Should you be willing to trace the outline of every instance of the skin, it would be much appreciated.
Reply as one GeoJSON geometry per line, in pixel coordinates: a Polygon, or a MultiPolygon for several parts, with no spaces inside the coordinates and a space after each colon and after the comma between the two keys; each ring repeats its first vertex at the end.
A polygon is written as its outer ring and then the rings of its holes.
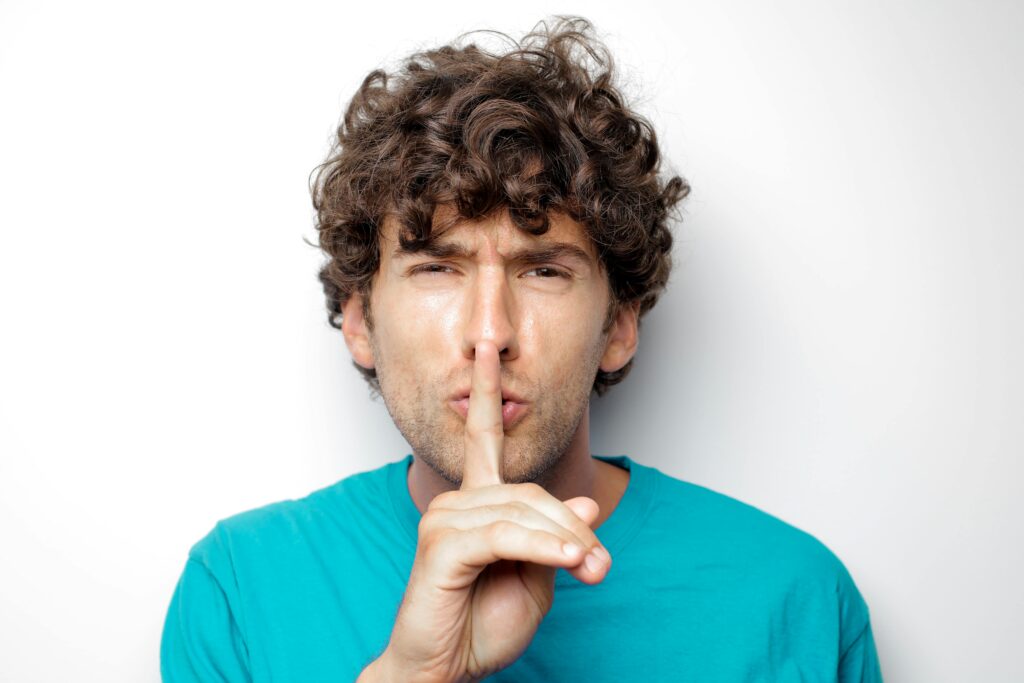
{"type": "Polygon", "coordinates": [[[601,329],[608,301],[607,283],[580,225],[560,216],[544,236],[532,236],[518,229],[505,217],[457,224],[440,238],[443,244],[460,248],[443,254],[396,255],[395,227],[383,232],[381,267],[373,287],[372,310],[382,312],[372,327],[361,316],[361,301],[348,301],[342,327],[355,361],[376,368],[387,407],[423,467],[409,469],[409,489],[421,510],[416,555],[387,649],[361,673],[359,680],[440,683],[475,681],[509,666],[522,655],[553,603],[555,570],[560,566],[586,585],[602,582],[613,560],[593,531],[601,522],[600,510],[613,510],[628,482],[628,474],[612,466],[601,468],[589,454],[586,419],[590,387],[598,367],[611,371],[624,366],[636,349],[636,309],[624,308],[608,331],[601,329]],[[503,422],[502,391],[513,391],[523,410],[517,423],[503,422]],[[558,242],[571,248],[536,259],[525,255],[558,242]],[[465,418],[451,400],[468,393],[465,418]]]}
{"type": "Polygon", "coordinates": [[[414,460],[407,477],[411,497],[422,514],[438,494],[460,488],[465,457],[465,419],[448,404],[453,393],[470,387],[476,344],[489,340],[500,350],[501,386],[517,393],[528,403],[524,418],[506,434],[499,476],[506,483],[536,482],[561,501],[580,496],[593,499],[600,509],[594,529],[609,517],[628,485],[629,472],[592,458],[589,447],[589,396],[597,368],[610,372],[622,368],[635,353],[638,339],[636,307],[622,305],[609,332],[601,333],[611,295],[608,281],[582,225],[561,213],[551,213],[549,231],[538,237],[516,228],[506,212],[478,221],[459,220],[443,206],[436,213],[435,226],[457,221],[438,240],[462,246],[468,254],[450,258],[435,258],[425,255],[397,255],[397,222],[386,218],[380,236],[380,266],[371,285],[372,329],[362,315],[362,301],[358,294],[350,297],[343,310],[343,332],[354,361],[365,367],[375,368],[388,411],[413,450],[414,460]],[[555,243],[570,243],[586,253],[586,260],[564,255],[538,264],[509,258],[514,252],[555,243]]]}

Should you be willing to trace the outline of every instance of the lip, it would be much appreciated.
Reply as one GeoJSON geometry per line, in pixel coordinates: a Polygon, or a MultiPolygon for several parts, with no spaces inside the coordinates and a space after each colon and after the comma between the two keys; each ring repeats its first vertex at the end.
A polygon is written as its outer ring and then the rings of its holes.
{"type": "MultiPolygon", "coordinates": [[[[503,387],[501,393],[502,402],[507,401],[522,404],[526,404],[529,402],[515,392],[503,387]]],[[[454,401],[466,399],[470,396],[471,391],[470,387],[464,387],[452,394],[450,398],[454,401]]]]}
{"type": "MultiPolygon", "coordinates": [[[[529,407],[526,403],[513,400],[508,400],[503,403],[501,407],[503,426],[504,431],[508,431],[522,420],[529,407]]],[[[469,400],[469,395],[459,398],[454,398],[449,401],[449,404],[455,412],[461,416],[465,422],[468,416],[469,400]]]]}

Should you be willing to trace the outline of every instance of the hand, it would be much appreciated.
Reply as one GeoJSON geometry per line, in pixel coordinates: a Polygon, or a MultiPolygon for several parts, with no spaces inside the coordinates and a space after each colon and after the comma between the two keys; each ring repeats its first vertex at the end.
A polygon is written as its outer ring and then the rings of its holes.
{"type": "Polygon", "coordinates": [[[590,527],[598,515],[598,503],[584,496],[561,502],[537,484],[504,485],[500,476],[504,433],[501,409],[500,364],[497,347],[488,341],[477,344],[465,434],[465,454],[462,487],[434,497],[420,521],[417,551],[406,590],[387,649],[374,666],[388,680],[443,682],[476,680],[510,666],[524,652],[553,603],[555,570],[561,566],[586,585],[601,582],[612,561],[590,527]],[[597,548],[598,561],[592,570],[584,560],[588,551],[597,548]]]}

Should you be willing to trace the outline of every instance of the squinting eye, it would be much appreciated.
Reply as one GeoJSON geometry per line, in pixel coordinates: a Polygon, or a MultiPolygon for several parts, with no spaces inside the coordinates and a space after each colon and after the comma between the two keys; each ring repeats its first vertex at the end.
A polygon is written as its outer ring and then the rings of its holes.
{"type": "Polygon", "coordinates": [[[410,272],[413,274],[421,273],[434,274],[439,274],[451,271],[452,269],[448,266],[440,264],[427,264],[425,265],[416,267],[410,272]]]}
{"type": "Polygon", "coordinates": [[[549,267],[539,267],[527,272],[547,273],[539,276],[543,278],[560,277],[567,278],[570,276],[563,271],[549,267]]]}

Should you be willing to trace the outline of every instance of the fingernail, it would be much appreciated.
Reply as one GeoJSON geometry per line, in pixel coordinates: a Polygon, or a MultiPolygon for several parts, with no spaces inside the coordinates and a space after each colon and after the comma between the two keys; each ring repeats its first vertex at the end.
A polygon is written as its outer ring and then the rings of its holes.
{"type": "Polygon", "coordinates": [[[596,557],[593,553],[590,553],[586,556],[585,563],[589,570],[594,573],[600,573],[604,565],[601,560],[596,557]]]}
{"type": "Polygon", "coordinates": [[[563,552],[568,556],[575,557],[584,550],[579,546],[575,544],[571,543],[565,543],[563,546],[563,552]]]}
{"type": "Polygon", "coordinates": [[[593,554],[603,561],[606,565],[610,565],[611,561],[610,555],[607,551],[603,546],[595,546],[591,551],[593,554]]]}

